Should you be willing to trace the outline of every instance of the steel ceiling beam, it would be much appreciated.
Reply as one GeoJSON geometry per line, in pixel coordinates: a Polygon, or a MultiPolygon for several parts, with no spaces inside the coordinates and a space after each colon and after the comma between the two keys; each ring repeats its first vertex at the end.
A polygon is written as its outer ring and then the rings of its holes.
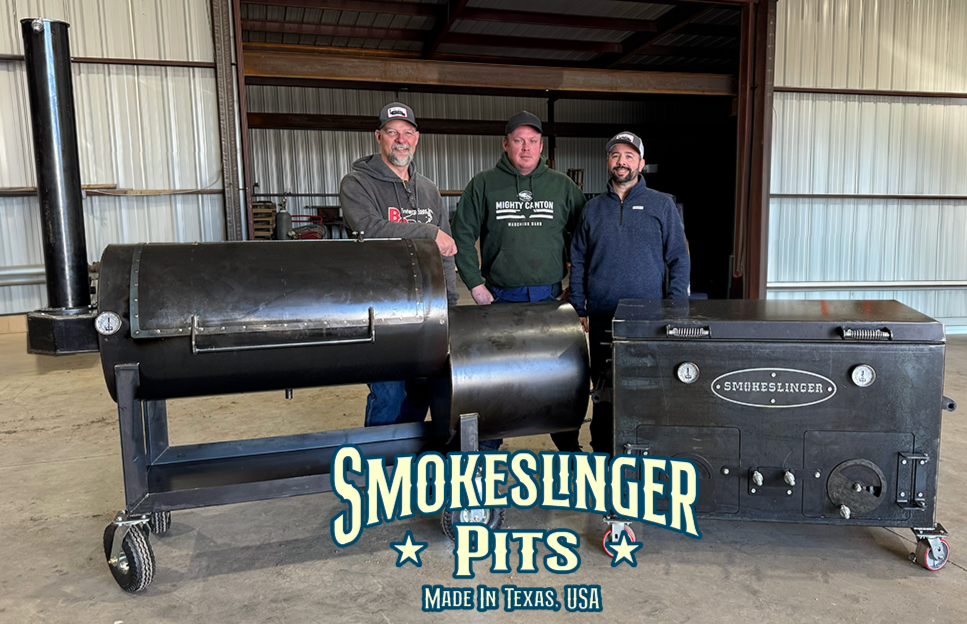
{"type": "Polygon", "coordinates": [[[465,8],[469,0],[448,0],[443,13],[437,17],[436,23],[426,39],[426,43],[423,50],[423,58],[430,59],[434,57],[439,47],[457,19],[465,8]]]}
{"type": "Polygon", "coordinates": [[[736,89],[734,77],[727,75],[624,71],[562,67],[517,66],[511,73],[504,65],[494,64],[376,58],[355,58],[324,54],[272,52],[247,50],[244,54],[245,77],[257,77],[399,83],[478,87],[543,89],[557,91],[620,93],[642,93],[735,95],[736,89]]]}

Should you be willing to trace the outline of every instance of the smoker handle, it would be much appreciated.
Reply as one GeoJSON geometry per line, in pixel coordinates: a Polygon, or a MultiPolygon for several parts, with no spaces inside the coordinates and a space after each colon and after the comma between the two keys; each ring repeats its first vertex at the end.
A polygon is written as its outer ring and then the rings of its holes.
{"type": "Polygon", "coordinates": [[[692,325],[686,326],[680,326],[666,325],[666,337],[689,338],[703,338],[710,337],[710,328],[706,326],[696,326],[692,325]]]}
{"type": "Polygon", "coordinates": [[[249,351],[280,348],[335,345],[342,344],[375,343],[375,315],[373,307],[368,307],[368,328],[366,337],[345,339],[335,339],[311,341],[283,343],[221,347],[197,347],[196,342],[197,317],[192,316],[191,343],[193,354],[232,351],[249,351]]]}
{"type": "Polygon", "coordinates": [[[893,334],[891,330],[885,327],[880,329],[860,328],[851,328],[843,326],[839,328],[841,336],[844,340],[893,340],[893,334]]]}
{"type": "Polygon", "coordinates": [[[942,396],[942,409],[949,412],[954,412],[957,407],[957,403],[952,399],[946,396],[942,396]]]}

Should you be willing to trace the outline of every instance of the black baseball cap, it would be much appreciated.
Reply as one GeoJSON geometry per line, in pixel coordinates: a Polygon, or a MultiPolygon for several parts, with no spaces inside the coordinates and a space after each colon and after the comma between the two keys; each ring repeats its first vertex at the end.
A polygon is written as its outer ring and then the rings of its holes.
{"type": "Polygon", "coordinates": [[[613,137],[607,144],[605,152],[610,153],[611,149],[617,144],[622,143],[633,146],[638,152],[642,159],[644,155],[643,143],[639,137],[630,132],[621,132],[613,137]]]}
{"type": "Polygon", "coordinates": [[[527,111],[521,111],[510,118],[505,127],[505,135],[509,134],[517,128],[521,126],[526,125],[533,127],[539,132],[543,133],[541,122],[537,116],[527,111]]]}
{"type": "Polygon", "coordinates": [[[408,122],[418,129],[418,126],[412,109],[406,105],[400,102],[392,102],[383,107],[379,115],[379,130],[388,122],[395,119],[400,119],[408,122]]]}

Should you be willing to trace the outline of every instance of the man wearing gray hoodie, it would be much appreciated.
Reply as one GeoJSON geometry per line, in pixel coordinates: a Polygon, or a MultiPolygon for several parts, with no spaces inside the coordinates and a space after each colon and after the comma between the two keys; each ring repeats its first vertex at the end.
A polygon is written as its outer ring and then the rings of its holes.
{"type": "MultiPolygon", "coordinates": [[[[353,171],[341,180],[340,201],[344,216],[350,228],[368,238],[433,239],[438,246],[443,257],[449,305],[455,305],[457,301],[454,260],[457,249],[451,236],[448,215],[436,185],[417,171],[412,162],[419,137],[418,127],[412,109],[398,101],[383,106],[375,135],[380,152],[356,160],[352,166],[353,171]]],[[[365,426],[424,421],[430,400],[430,385],[424,381],[371,383],[366,409],[365,426]]]]}

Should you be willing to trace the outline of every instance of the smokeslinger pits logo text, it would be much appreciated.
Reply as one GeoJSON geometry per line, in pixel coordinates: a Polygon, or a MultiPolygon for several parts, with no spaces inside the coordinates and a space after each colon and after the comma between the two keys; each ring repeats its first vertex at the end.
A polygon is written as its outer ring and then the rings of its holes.
{"type": "MultiPolygon", "coordinates": [[[[425,515],[469,509],[531,508],[568,509],[605,515],[609,513],[700,538],[694,511],[699,486],[697,469],[690,460],[643,456],[545,452],[538,455],[530,451],[455,453],[446,456],[434,452],[397,456],[394,468],[386,467],[384,457],[364,457],[358,447],[348,445],[339,448],[332,460],[332,490],[347,507],[331,520],[331,536],[337,546],[347,547],[359,539],[364,529],[420,514],[425,515]],[[359,488],[353,476],[364,476],[366,488],[359,488]],[[667,511],[659,511],[658,498],[667,500],[667,511]]],[[[521,559],[536,567],[538,542],[554,554],[543,557],[544,568],[557,573],[571,573],[580,566],[579,537],[570,530],[533,531],[521,530],[494,530],[483,524],[455,523],[454,578],[473,578],[473,562],[493,559],[492,572],[510,572],[506,557],[511,541],[520,544],[521,559]]]]}

